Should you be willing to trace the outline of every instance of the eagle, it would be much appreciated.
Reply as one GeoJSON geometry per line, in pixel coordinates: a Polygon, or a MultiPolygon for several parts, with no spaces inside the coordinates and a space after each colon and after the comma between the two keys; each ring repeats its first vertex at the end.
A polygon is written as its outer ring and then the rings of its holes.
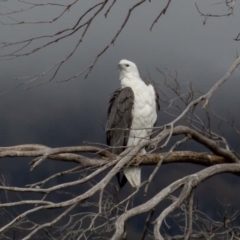
{"type": "MultiPolygon", "coordinates": [[[[118,155],[126,149],[126,147],[136,146],[142,138],[149,139],[151,135],[153,126],[154,126],[157,120],[157,113],[160,109],[159,96],[154,85],[145,83],[141,78],[136,64],[130,61],[123,59],[118,63],[119,79],[122,86],[113,93],[110,98],[106,126],[106,136],[107,144],[112,147],[112,152],[118,155]]],[[[120,182],[120,174],[117,175],[120,186],[121,188],[128,181],[132,187],[136,188],[140,186],[141,182],[141,171],[140,166],[130,166],[123,170],[125,177],[124,175],[120,182]]],[[[146,154],[145,148],[141,149],[140,153],[146,154]]]]}

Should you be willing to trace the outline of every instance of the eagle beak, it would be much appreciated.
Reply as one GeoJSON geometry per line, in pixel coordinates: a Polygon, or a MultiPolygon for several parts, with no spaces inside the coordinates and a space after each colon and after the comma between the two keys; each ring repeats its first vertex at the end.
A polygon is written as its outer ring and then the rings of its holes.
{"type": "Polygon", "coordinates": [[[121,64],[118,64],[117,69],[119,70],[123,69],[122,68],[121,64]]]}

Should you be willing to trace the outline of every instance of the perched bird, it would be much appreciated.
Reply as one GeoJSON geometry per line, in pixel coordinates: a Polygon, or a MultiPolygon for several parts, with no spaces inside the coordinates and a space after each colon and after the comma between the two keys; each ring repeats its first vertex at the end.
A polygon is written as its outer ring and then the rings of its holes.
{"type": "MultiPolygon", "coordinates": [[[[117,89],[111,96],[108,111],[108,117],[106,126],[107,144],[113,147],[112,152],[117,155],[124,151],[127,146],[136,146],[142,138],[149,139],[152,132],[152,128],[156,122],[157,118],[157,112],[160,108],[159,101],[159,96],[156,90],[152,84],[146,84],[141,78],[137,66],[133,62],[126,60],[121,60],[118,65],[118,69],[120,74],[120,78],[121,88],[117,89]]],[[[132,187],[138,187],[141,183],[141,170],[139,166],[130,166],[124,170],[125,179],[124,176],[121,182],[119,173],[118,178],[121,188],[126,182],[126,178],[132,187]]],[[[145,149],[141,149],[141,153],[146,153],[145,149]]]]}

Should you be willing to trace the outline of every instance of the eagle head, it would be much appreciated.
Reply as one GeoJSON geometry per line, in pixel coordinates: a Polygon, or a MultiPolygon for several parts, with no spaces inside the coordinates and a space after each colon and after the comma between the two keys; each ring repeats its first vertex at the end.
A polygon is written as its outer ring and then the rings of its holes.
{"type": "Polygon", "coordinates": [[[138,69],[135,63],[132,62],[128,60],[123,59],[123,60],[120,61],[118,65],[118,69],[120,73],[121,76],[124,77],[131,75],[136,76],[134,77],[139,77],[139,74],[138,69]]]}

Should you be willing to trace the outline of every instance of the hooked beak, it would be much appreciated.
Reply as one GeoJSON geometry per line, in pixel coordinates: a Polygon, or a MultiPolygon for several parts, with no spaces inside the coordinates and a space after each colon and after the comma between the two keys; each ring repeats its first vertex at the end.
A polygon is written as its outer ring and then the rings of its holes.
{"type": "Polygon", "coordinates": [[[119,64],[118,63],[117,68],[119,71],[122,70],[122,66],[123,65],[119,64]]]}

